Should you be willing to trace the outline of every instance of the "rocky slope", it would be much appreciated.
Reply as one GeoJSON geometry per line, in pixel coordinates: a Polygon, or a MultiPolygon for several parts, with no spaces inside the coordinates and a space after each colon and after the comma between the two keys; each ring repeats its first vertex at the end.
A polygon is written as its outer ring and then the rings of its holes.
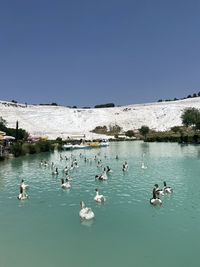
{"type": "Polygon", "coordinates": [[[116,124],[120,126],[125,130],[136,129],[140,128],[142,125],[146,125],[155,130],[165,130],[175,126],[181,125],[181,115],[184,109],[190,107],[200,108],[200,97],[199,97],[176,101],[155,103],[131,105],[127,106],[111,108],[93,109],[75,109],[59,106],[53,106],[31,105],[26,106],[22,104],[16,104],[4,101],[0,101],[0,116],[4,118],[7,122],[9,127],[14,127],[17,119],[20,127],[26,129],[31,135],[46,135],[50,138],[54,139],[58,137],[66,138],[67,136],[84,134],[91,139],[91,131],[97,126],[102,126],[106,125],[108,128],[116,124]]]}

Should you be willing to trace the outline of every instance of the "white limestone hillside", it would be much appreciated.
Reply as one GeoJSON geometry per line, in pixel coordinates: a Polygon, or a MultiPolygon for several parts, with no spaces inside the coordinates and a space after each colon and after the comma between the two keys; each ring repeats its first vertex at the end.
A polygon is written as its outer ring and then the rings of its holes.
{"type": "Polygon", "coordinates": [[[165,130],[175,126],[181,125],[181,115],[184,109],[190,107],[200,108],[200,97],[199,97],[176,101],[156,103],[142,104],[132,105],[121,107],[98,109],[75,109],[59,106],[52,106],[30,105],[26,106],[22,104],[15,104],[8,102],[0,101],[0,116],[4,118],[7,122],[9,127],[15,127],[16,122],[18,119],[20,128],[25,128],[31,135],[46,135],[50,138],[54,139],[58,137],[66,138],[66,136],[84,134],[91,139],[91,131],[97,126],[107,126],[116,124],[122,127],[124,130],[137,129],[144,125],[148,125],[151,129],[160,130],[165,130]]]}

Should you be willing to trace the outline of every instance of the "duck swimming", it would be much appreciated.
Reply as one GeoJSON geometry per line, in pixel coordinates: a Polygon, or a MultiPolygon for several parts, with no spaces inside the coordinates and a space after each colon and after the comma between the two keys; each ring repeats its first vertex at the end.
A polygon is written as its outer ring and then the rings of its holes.
{"type": "Polygon", "coordinates": [[[169,194],[173,193],[173,189],[171,187],[167,186],[166,182],[164,180],[163,185],[164,183],[163,191],[164,193],[169,194]]]}
{"type": "Polygon", "coordinates": [[[101,203],[105,201],[106,200],[104,196],[103,195],[99,195],[99,193],[98,189],[95,189],[96,193],[96,196],[94,198],[95,201],[99,203],[101,203]]]}
{"type": "Polygon", "coordinates": [[[141,167],[143,169],[147,169],[147,165],[146,167],[143,161],[141,167]]]}
{"type": "Polygon", "coordinates": [[[63,189],[67,189],[71,188],[71,185],[68,179],[66,177],[66,182],[64,182],[64,178],[62,178],[61,181],[61,188],[63,189]]]}
{"type": "Polygon", "coordinates": [[[124,171],[128,171],[128,164],[129,163],[125,162],[122,167],[123,172],[124,171]]]}
{"type": "Polygon", "coordinates": [[[153,191],[154,189],[157,197],[158,196],[164,195],[164,194],[163,190],[159,188],[158,184],[155,184],[154,187],[153,191]]]}
{"type": "Polygon", "coordinates": [[[52,175],[58,175],[59,174],[57,166],[55,170],[55,171],[52,172],[52,175]]]}
{"type": "Polygon", "coordinates": [[[17,198],[20,200],[24,200],[28,199],[28,196],[25,190],[21,184],[20,187],[20,193],[17,198]]]}
{"type": "Polygon", "coordinates": [[[94,213],[91,208],[86,207],[84,202],[82,201],[81,200],[80,205],[81,209],[79,213],[80,218],[83,220],[90,220],[94,218],[95,217],[94,213]]]}
{"type": "Polygon", "coordinates": [[[28,189],[29,186],[26,184],[25,185],[23,178],[21,181],[21,186],[24,191],[28,189]]]}
{"type": "Polygon", "coordinates": [[[162,205],[162,201],[158,196],[157,198],[156,192],[154,187],[153,192],[153,196],[150,200],[150,204],[155,206],[160,205],[162,205]]]}
{"type": "Polygon", "coordinates": [[[111,168],[108,166],[107,167],[106,173],[110,173],[113,172],[111,168]]]}
{"type": "Polygon", "coordinates": [[[101,180],[107,180],[108,179],[107,174],[106,168],[104,168],[104,170],[102,174],[100,175],[98,179],[101,180]]]}

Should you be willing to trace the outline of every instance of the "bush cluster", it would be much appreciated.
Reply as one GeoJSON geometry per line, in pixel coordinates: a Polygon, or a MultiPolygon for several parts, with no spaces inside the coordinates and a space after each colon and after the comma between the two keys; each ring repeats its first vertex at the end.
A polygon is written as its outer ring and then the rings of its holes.
{"type": "Polygon", "coordinates": [[[28,134],[24,129],[20,128],[18,130],[17,126],[16,128],[9,128],[6,126],[6,122],[1,116],[0,118],[0,131],[2,131],[6,133],[6,135],[10,136],[17,137],[18,140],[27,140],[28,136],[28,134]]]}
{"type": "Polygon", "coordinates": [[[11,148],[11,153],[16,157],[22,156],[28,154],[33,154],[43,152],[49,152],[54,150],[54,146],[51,142],[47,140],[48,141],[39,141],[35,143],[31,144],[27,143],[16,143],[12,144],[10,150],[11,148]]]}
{"type": "Polygon", "coordinates": [[[105,104],[95,105],[94,108],[106,108],[115,107],[115,104],[113,103],[107,103],[105,104]]]}

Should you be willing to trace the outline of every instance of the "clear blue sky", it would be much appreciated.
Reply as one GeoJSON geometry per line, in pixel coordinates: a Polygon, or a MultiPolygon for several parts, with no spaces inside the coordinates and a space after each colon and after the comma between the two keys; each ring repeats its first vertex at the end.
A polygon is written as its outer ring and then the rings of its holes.
{"type": "Polygon", "coordinates": [[[0,10],[0,100],[15,100],[19,102],[36,103],[48,103],[55,102],[66,105],[91,106],[102,103],[113,102],[118,105],[157,101],[157,99],[178,98],[200,91],[200,1],[196,0],[62,0],[11,0],[1,1],[0,10]]]}

